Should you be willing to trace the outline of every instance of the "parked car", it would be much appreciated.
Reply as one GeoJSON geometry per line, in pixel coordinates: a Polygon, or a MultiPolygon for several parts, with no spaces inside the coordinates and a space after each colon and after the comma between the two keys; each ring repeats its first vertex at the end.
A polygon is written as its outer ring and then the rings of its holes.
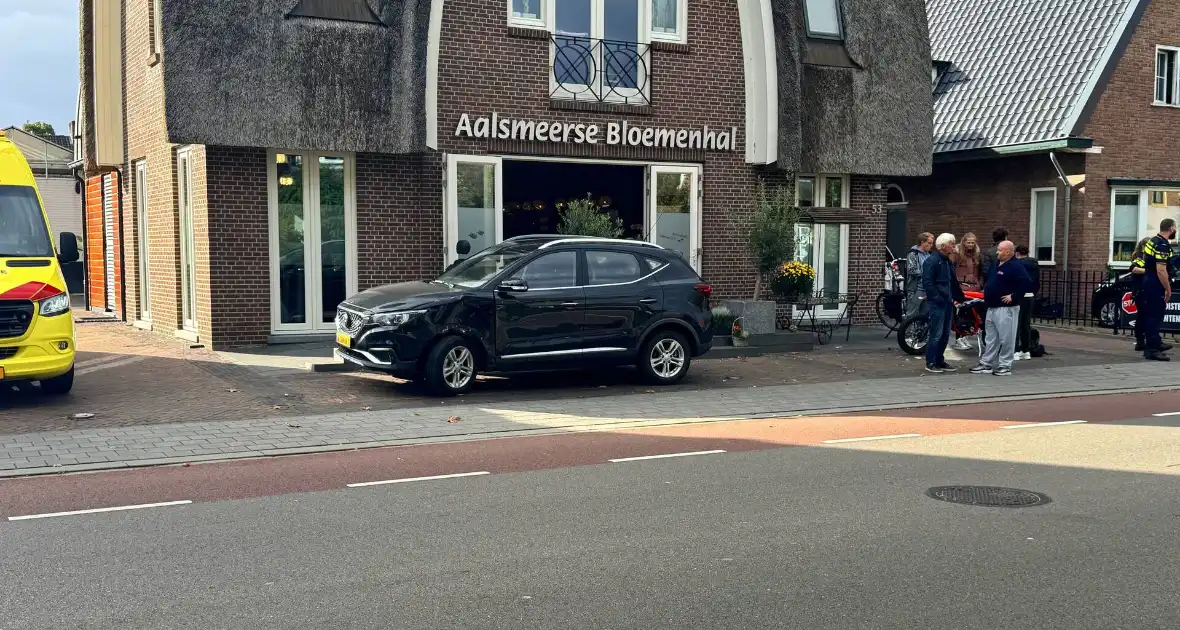
{"type": "Polygon", "coordinates": [[[692,360],[712,348],[710,286],[704,282],[679,253],[637,241],[547,235],[517,237],[479,252],[429,282],[408,282],[369,289],[347,299],[337,308],[337,356],[364,368],[423,383],[435,395],[455,395],[471,390],[478,373],[531,371],[635,364],[646,381],[663,385],[673,384],[685,377],[692,360]]]}
{"type": "MultiPolygon", "coordinates": [[[[1116,278],[1102,282],[1093,291],[1091,306],[1092,316],[1099,326],[1109,328],[1114,328],[1118,322],[1122,299],[1126,292],[1130,290],[1132,281],[1130,272],[1120,274],[1116,278]]],[[[1180,254],[1170,259],[1169,268],[1172,272],[1172,288],[1174,292],[1180,290],[1180,277],[1176,276],[1180,268],[1180,254]]]]}

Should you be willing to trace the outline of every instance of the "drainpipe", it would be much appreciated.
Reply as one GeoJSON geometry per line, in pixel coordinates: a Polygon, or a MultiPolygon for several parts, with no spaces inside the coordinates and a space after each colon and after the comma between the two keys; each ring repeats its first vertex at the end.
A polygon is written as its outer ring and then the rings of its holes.
{"type": "Polygon", "coordinates": [[[1062,184],[1065,188],[1065,232],[1063,240],[1062,265],[1063,274],[1068,272],[1068,259],[1070,227],[1072,194],[1072,187],[1067,178],[1056,156],[1055,152],[1050,152],[1049,157],[1055,169],[1062,184]]]}
{"type": "Polygon", "coordinates": [[[87,313],[91,310],[91,306],[89,286],[89,253],[87,250],[88,239],[87,224],[87,184],[86,179],[80,174],[79,169],[74,169],[74,176],[81,188],[82,234],[82,265],[84,306],[87,313]]]}

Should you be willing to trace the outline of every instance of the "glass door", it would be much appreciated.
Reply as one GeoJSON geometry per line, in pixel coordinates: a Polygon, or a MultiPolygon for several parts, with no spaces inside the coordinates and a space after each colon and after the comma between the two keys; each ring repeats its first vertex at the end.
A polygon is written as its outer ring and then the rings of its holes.
{"type": "Polygon", "coordinates": [[[448,155],[444,231],[447,265],[466,258],[501,241],[503,236],[502,161],[500,157],[448,155]]]}
{"type": "MultiPolygon", "coordinates": [[[[833,296],[847,292],[848,243],[849,229],[848,224],[796,225],[796,236],[797,240],[796,259],[812,265],[816,273],[814,291],[827,296],[833,296]]],[[[816,312],[817,317],[837,317],[842,309],[842,303],[836,301],[817,303],[816,312]]]]}
{"type": "Polygon", "coordinates": [[[178,168],[177,175],[179,187],[178,193],[179,205],[181,273],[182,329],[192,332],[197,332],[195,296],[196,292],[195,251],[192,200],[192,179],[190,153],[186,150],[178,153],[178,168]]]}
{"type": "Polygon", "coordinates": [[[278,152],[273,154],[270,163],[270,198],[272,305],[272,328],[277,333],[327,332],[335,329],[336,306],[357,290],[355,206],[352,157],[345,155],[278,152]]]}
{"type": "Polygon", "coordinates": [[[700,166],[664,166],[649,167],[648,240],[667,249],[679,252],[699,274],[701,267],[700,200],[700,166]]]}

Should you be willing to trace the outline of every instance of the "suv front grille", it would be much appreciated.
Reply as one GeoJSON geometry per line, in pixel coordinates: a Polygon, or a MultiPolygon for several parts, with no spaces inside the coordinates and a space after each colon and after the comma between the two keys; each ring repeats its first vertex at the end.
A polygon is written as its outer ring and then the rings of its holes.
{"type": "Polygon", "coordinates": [[[359,333],[365,322],[365,316],[356,312],[342,308],[337,308],[336,325],[339,331],[343,332],[354,338],[359,333]]]}
{"type": "Polygon", "coordinates": [[[14,338],[23,336],[30,326],[34,312],[34,302],[27,300],[0,300],[0,338],[14,338]]]}

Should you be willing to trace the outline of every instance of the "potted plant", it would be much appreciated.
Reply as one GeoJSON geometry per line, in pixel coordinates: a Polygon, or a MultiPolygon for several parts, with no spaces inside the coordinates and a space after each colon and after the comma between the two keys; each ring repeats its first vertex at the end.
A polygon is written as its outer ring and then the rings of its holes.
{"type": "Polygon", "coordinates": [[[588,193],[586,198],[570,200],[559,213],[559,224],[557,230],[560,234],[575,236],[587,236],[609,238],[620,238],[624,232],[622,220],[602,210],[592,196],[588,193]]]}
{"type": "Polygon", "coordinates": [[[731,334],[732,342],[734,347],[747,347],[749,342],[748,341],[749,333],[743,325],[743,318],[736,318],[731,326],[731,334]]]}
{"type": "Polygon", "coordinates": [[[732,330],[732,326],[736,317],[728,307],[723,305],[715,307],[711,311],[712,320],[711,323],[711,328],[715,336],[724,338],[726,342],[732,330]]]}
{"type": "Polygon", "coordinates": [[[774,293],[789,301],[797,300],[810,295],[814,286],[815,270],[811,265],[798,261],[789,261],[779,266],[771,283],[771,288],[774,293]]]}
{"type": "Polygon", "coordinates": [[[727,300],[726,304],[734,314],[744,319],[750,333],[774,333],[777,304],[764,298],[763,284],[785,261],[794,260],[797,244],[796,225],[804,220],[804,211],[793,204],[792,192],[785,186],[776,186],[771,190],[761,182],[757,189],[753,212],[745,217],[745,222],[734,221],[734,229],[745,243],[753,263],[754,279],[754,294],[751,300],[727,300]]]}

